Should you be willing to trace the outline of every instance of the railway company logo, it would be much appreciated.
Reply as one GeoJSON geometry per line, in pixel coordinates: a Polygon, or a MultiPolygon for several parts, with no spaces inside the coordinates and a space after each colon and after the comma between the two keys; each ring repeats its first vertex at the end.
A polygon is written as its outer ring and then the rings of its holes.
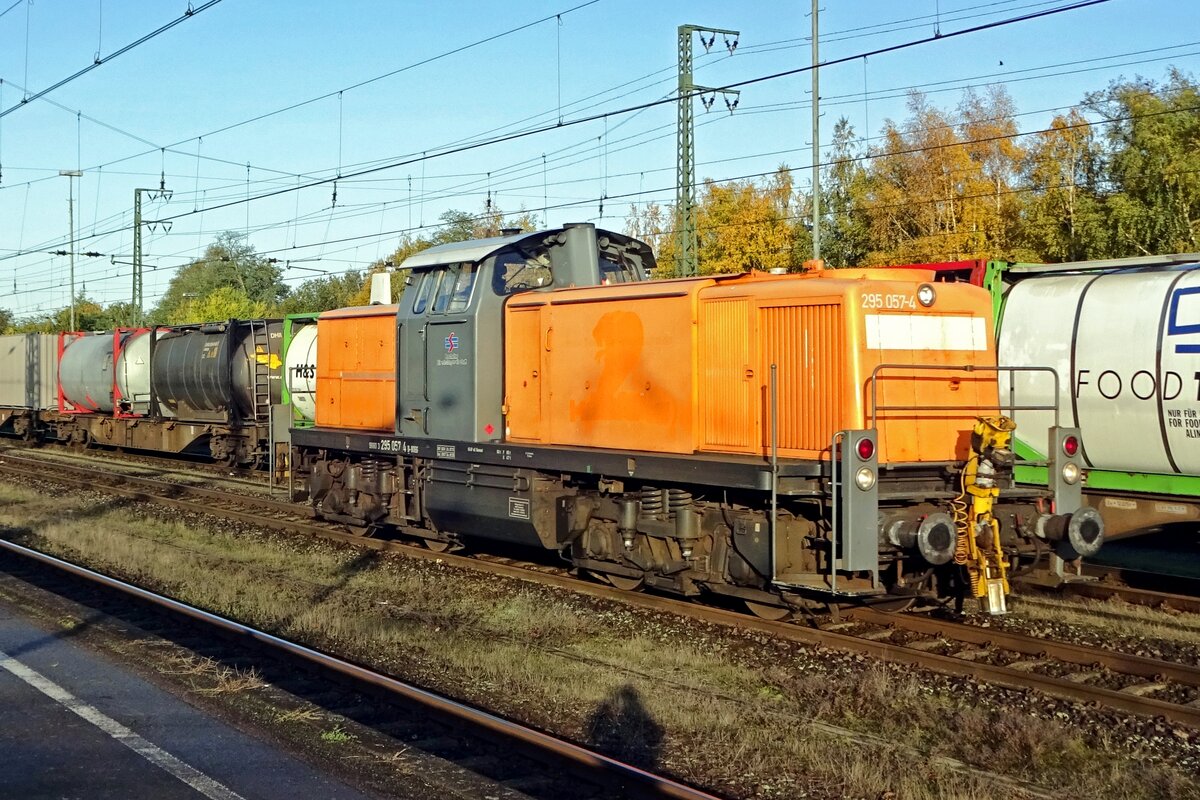
{"type": "Polygon", "coordinates": [[[461,354],[460,339],[456,332],[451,332],[443,338],[445,354],[445,357],[436,359],[437,366],[468,366],[469,360],[461,354]]]}

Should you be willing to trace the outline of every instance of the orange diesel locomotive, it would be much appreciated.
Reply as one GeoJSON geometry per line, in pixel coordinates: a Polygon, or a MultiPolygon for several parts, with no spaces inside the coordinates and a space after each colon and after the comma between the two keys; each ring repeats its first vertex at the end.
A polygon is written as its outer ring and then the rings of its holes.
{"type": "MultiPolygon", "coordinates": [[[[811,603],[843,599],[892,601],[929,593],[978,598],[991,613],[1003,613],[1010,572],[1045,556],[1043,566],[1062,574],[1067,563],[1098,551],[1104,532],[1098,516],[1080,503],[1071,428],[1051,427],[1051,486],[1017,488],[1012,481],[1011,421],[999,409],[990,298],[976,286],[932,283],[932,277],[913,270],[817,270],[801,275],[741,274],[648,282],[644,279],[654,260],[644,243],[586,225],[435,247],[405,261],[406,287],[399,304],[327,312],[318,319],[316,427],[292,430],[296,474],[318,515],[362,526],[381,526],[419,537],[435,549],[460,546],[474,537],[554,549],[576,567],[626,589],[645,585],[688,596],[708,592],[741,599],[761,615],[780,616],[811,603]]],[[[1055,382],[1054,371],[1031,369],[1037,378],[1055,382]]]]}

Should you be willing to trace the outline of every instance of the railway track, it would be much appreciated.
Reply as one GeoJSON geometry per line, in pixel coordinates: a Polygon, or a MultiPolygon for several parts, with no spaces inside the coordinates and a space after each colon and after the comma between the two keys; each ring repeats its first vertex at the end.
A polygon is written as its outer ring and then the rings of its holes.
{"type": "MultiPolygon", "coordinates": [[[[1031,689],[1056,697],[1103,706],[1131,714],[1159,717],[1200,728],[1200,668],[1196,667],[913,614],[902,615],[856,608],[845,621],[832,620],[823,627],[806,627],[792,623],[772,621],[667,597],[622,591],[569,576],[566,570],[496,557],[466,557],[346,532],[343,527],[306,518],[304,507],[289,502],[127,476],[97,475],[84,469],[55,464],[53,479],[198,513],[212,514],[282,531],[309,534],[381,550],[397,550],[411,557],[435,560],[468,569],[551,585],[578,593],[733,628],[753,631],[802,644],[832,648],[1020,689],[1031,689]]],[[[36,459],[7,456],[0,463],[0,471],[46,479],[46,464],[36,459]]]]}
{"type": "Polygon", "coordinates": [[[1165,607],[1188,613],[1200,613],[1200,580],[1179,576],[1145,572],[1126,568],[1095,565],[1085,565],[1084,574],[1098,579],[1098,581],[1068,585],[1068,590],[1072,595],[1100,599],[1117,598],[1132,604],[1154,607],[1165,607]],[[1169,588],[1168,592],[1146,588],[1148,584],[1169,588]]]}
{"type": "Polygon", "coordinates": [[[494,781],[496,790],[508,798],[564,798],[719,800],[713,795],[466,704],[442,696],[386,675],[19,545],[0,539],[0,570],[78,601],[81,588],[87,604],[119,619],[134,619],[138,628],[185,642],[213,661],[231,660],[244,667],[248,660],[263,674],[284,676],[293,681],[299,670],[304,674],[305,694],[324,697],[329,705],[330,684],[338,710],[349,718],[362,711],[370,716],[366,724],[403,741],[406,747],[418,749],[494,781]]]}

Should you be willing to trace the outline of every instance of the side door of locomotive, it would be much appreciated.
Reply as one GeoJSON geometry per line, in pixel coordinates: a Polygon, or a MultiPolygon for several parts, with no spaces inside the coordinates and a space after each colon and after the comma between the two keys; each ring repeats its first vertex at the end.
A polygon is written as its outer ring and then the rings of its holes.
{"type": "Polygon", "coordinates": [[[473,423],[475,319],[471,309],[478,268],[476,263],[462,262],[421,271],[413,275],[415,286],[411,303],[405,297],[398,318],[397,347],[399,352],[397,432],[402,436],[418,438],[469,439],[473,423]]]}

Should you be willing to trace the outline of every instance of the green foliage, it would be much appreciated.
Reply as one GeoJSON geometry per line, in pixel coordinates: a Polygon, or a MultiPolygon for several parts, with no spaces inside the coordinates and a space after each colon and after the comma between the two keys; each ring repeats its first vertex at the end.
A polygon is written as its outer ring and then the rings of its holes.
{"type": "Polygon", "coordinates": [[[1042,259],[1054,262],[1074,261],[1100,257],[1106,254],[1107,233],[1103,201],[1099,187],[1101,150],[1087,121],[1076,109],[1067,115],[1055,117],[1048,131],[1038,135],[1029,150],[1024,168],[1026,183],[1032,190],[1024,211],[1026,245],[1042,259]]]}
{"type": "Polygon", "coordinates": [[[189,322],[217,322],[232,319],[255,319],[270,316],[271,309],[265,301],[251,299],[239,286],[222,285],[201,296],[187,299],[174,310],[172,318],[167,321],[173,324],[189,322]]]}
{"type": "Polygon", "coordinates": [[[0,334],[12,333],[15,320],[13,313],[8,309],[0,308],[0,334]]]}
{"type": "Polygon", "coordinates": [[[353,305],[353,299],[361,289],[365,281],[363,273],[356,270],[351,270],[341,275],[334,275],[307,280],[291,291],[278,308],[280,314],[286,314],[324,311],[353,305]]]}
{"type": "Polygon", "coordinates": [[[214,243],[208,246],[203,256],[180,269],[172,279],[166,292],[151,315],[152,321],[169,324],[197,321],[187,315],[194,312],[189,301],[202,301],[222,287],[234,291],[222,294],[220,303],[213,306],[213,310],[223,307],[272,308],[286,296],[288,287],[281,281],[282,271],[278,266],[258,255],[242,234],[226,232],[219,235],[214,243]]]}
{"type": "Polygon", "coordinates": [[[1200,85],[1172,67],[1163,85],[1140,78],[1111,84],[1108,89],[1088,96],[1089,107],[1106,121],[1108,152],[1105,167],[1113,194],[1108,206],[1111,237],[1108,250],[1114,256],[1196,251],[1200,248],[1200,85]]]}
{"type": "MultiPolygon", "coordinates": [[[[131,303],[117,303],[107,308],[89,298],[81,291],[76,297],[75,308],[75,330],[86,331],[102,331],[132,325],[131,303]]],[[[60,309],[35,316],[22,321],[10,319],[8,323],[0,326],[0,332],[15,333],[53,333],[72,330],[70,305],[60,309]]],[[[0,315],[6,312],[0,311],[0,315]]]]}
{"type": "Polygon", "coordinates": [[[861,158],[861,149],[855,138],[854,129],[844,116],[835,125],[831,150],[826,158],[828,164],[822,182],[824,189],[822,209],[822,256],[831,267],[848,267],[863,264],[871,248],[867,219],[860,213],[854,213],[865,203],[868,189],[868,177],[861,158]]]}

